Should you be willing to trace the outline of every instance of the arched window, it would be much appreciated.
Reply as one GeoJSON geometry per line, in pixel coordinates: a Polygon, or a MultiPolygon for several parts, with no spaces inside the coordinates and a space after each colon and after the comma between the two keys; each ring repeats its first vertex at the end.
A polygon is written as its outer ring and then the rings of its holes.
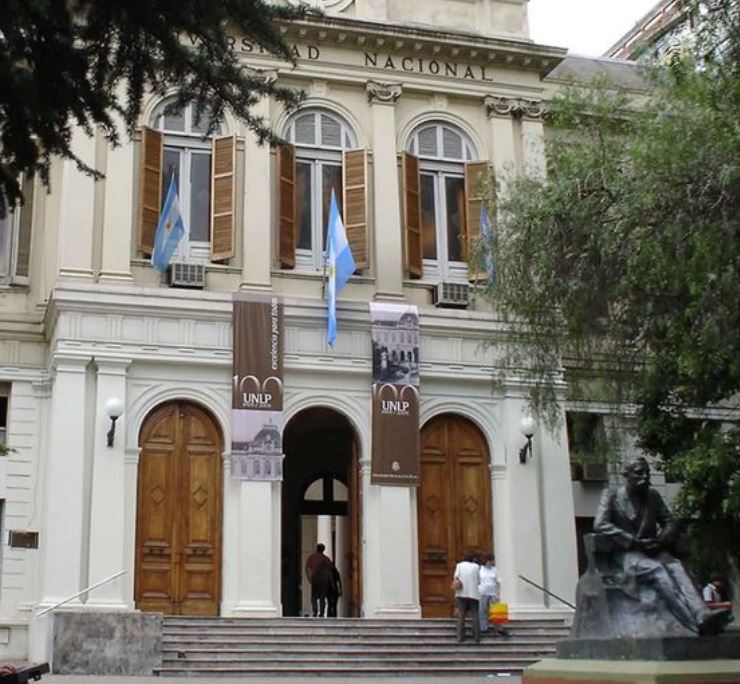
{"type": "Polygon", "coordinates": [[[430,122],[418,126],[410,136],[404,161],[404,175],[406,195],[406,221],[410,272],[413,277],[427,277],[445,279],[468,279],[467,259],[468,242],[477,232],[480,220],[481,174],[486,173],[488,166],[486,162],[473,162],[478,158],[473,144],[463,132],[451,124],[440,122],[430,122]],[[419,212],[409,212],[410,205],[418,201],[419,212]]]}
{"type": "Polygon", "coordinates": [[[207,109],[199,113],[194,103],[177,112],[171,109],[171,100],[164,100],[154,110],[142,136],[142,229],[140,233],[140,250],[149,254],[148,238],[152,237],[158,215],[165,200],[171,176],[175,177],[185,236],[180,242],[172,259],[200,262],[219,261],[234,257],[234,190],[235,152],[234,137],[226,135],[225,127],[222,123],[208,136],[210,113],[207,109]]]}
{"type": "Polygon", "coordinates": [[[322,270],[326,241],[331,194],[333,189],[358,268],[362,268],[367,264],[366,247],[366,156],[364,150],[358,150],[356,136],[348,124],[336,114],[319,108],[297,111],[288,121],[282,134],[289,144],[282,147],[279,156],[279,176],[282,182],[279,189],[281,264],[288,268],[297,267],[306,270],[322,270]],[[356,190],[351,206],[344,206],[348,190],[356,190]]]}

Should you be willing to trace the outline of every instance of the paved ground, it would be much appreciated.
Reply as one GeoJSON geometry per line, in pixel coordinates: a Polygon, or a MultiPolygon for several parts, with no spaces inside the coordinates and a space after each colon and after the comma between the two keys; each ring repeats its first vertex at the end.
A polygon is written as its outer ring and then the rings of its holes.
{"type": "Polygon", "coordinates": [[[179,677],[129,677],[62,675],[45,675],[40,681],[44,684],[113,684],[155,684],[159,681],[163,684],[196,684],[200,682],[223,682],[223,684],[364,684],[385,684],[386,682],[397,684],[521,684],[520,677],[491,675],[486,676],[474,676],[394,677],[385,676],[348,678],[344,677],[308,677],[302,676],[280,677],[244,677],[211,679],[207,678],[179,677]]]}

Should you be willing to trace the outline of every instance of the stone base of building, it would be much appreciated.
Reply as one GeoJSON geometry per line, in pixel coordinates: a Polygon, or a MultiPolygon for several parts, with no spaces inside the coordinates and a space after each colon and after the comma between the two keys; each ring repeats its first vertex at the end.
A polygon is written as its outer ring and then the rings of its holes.
{"type": "Polygon", "coordinates": [[[740,684],[740,660],[723,660],[661,661],[587,660],[545,659],[527,668],[523,673],[522,684],[731,684],[740,684]]]}
{"type": "Polygon", "coordinates": [[[52,671],[56,674],[120,675],[150,675],[155,667],[161,666],[162,639],[162,615],[153,613],[127,612],[95,612],[86,611],[58,612],[53,617],[52,671]]]}

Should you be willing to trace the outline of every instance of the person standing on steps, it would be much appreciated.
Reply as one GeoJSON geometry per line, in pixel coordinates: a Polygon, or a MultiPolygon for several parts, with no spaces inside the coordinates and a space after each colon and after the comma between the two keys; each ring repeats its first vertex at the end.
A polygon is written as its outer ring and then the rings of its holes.
{"type": "Polygon", "coordinates": [[[454,573],[453,585],[455,589],[457,608],[457,642],[462,643],[465,638],[465,614],[470,613],[473,629],[473,638],[476,643],[480,643],[479,598],[480,569],[475,560],[475,554],[471,549],[464,553],[462,561],[457,564],[454,573]]]}
{"type": "Polygon", "coordinates": [[[324,554],[325,544],[319,543],[316,548],[316,552],[312,553],[307,559],[305,569],[306,575],[311,585],[311,599],[312,613],[313,617],[324,617],[327,600],[327,595],[331,581],[331,570],[333,566],[332,560],[324,554]]]}
{"type": "MultiPolygon", "coordinates": [[[[484,633],[489,631],[489,605],[498,601],[500,593],[500,583],[494,557],[493,554],[483,554],[481,557],[480,570],[479,597],[479,610],[480,630],[484,633]]],[[[492,631],[498,631],[496,627],[491,627],[492,631]]]]}
{"type": "Polygon", "coordinates": [[[331,575],[331,579],[328,590],[327,597],[327,617],[338,617],[338,601],[342,594],[342,585],[341,576],[335,564],[332,562],[331,575]]]}

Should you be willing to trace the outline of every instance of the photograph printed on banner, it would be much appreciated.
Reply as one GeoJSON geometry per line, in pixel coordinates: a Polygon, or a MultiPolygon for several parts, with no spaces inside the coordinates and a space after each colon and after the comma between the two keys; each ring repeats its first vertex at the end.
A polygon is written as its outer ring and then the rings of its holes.
{"type": "Polygon", "coordinates": [[[390,384],[419,386],[419,349],[420,345],[419,326],[419,317],[415,306],[371,304],[371,327],[373,370],[373,382],[390,384]]]}
{"type": "Polygon", "coordinates": [[[234,409],[233,413],[232,426],[232,449],[239,452],[269,454],[282,451],[282,429],[283,411],[257,411],[245,409],[234,409]]]}

